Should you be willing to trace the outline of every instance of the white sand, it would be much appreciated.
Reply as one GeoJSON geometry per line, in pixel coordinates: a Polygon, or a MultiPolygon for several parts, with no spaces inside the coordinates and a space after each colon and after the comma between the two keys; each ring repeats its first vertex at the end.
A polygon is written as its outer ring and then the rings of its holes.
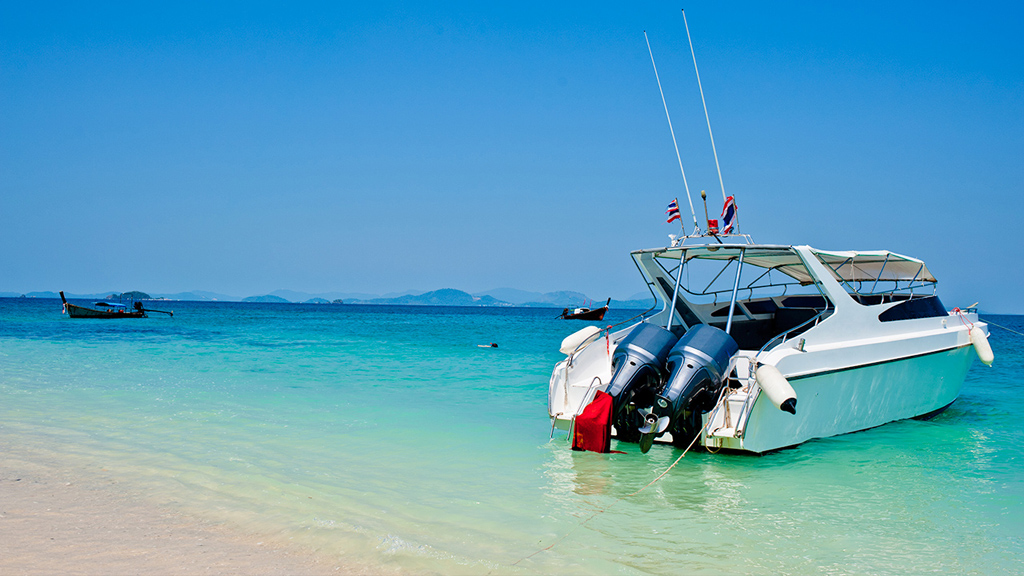
{"type": "Polygon", "coordinates": [[[27,453],[19,454],[0,443],[0,574],[85,574],[108,575],[131,574],[240,574],[269,575],[366,573],[365,569],[340,565],[336,560],[314,552],[252,536],[233,533],[225,528],[175,514],[144,501],[114,479],[62,467],[44,458],[27,453]]]}

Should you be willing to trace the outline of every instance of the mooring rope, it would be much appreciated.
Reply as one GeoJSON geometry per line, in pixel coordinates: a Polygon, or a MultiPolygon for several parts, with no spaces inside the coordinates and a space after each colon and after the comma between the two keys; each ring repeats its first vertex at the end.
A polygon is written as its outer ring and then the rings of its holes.
{"type": "Polygon", "coordinates": [[[987,324],[998,327],[1002,329],[1021,336],[1024,336],[1024,333],[1015,330],[995,323],[987,319],[982,320],[987,324]]]}
{"type": "MultiPolygon", "coordinates": [[[[511,566],[515,566],[524,561],[544,551],[550,550],[563,541],[578,529],[600,514],[609,510],[623,500],[619,498],[606,508],[599,509],[575,526],[565,534],[546,547],[541,548],[511,564],[511,566]]],[[[678,464],[692,448],[711,422],[711,418],[709,418],[707,423],[703,426],[680,456],[667,468],[659,475],[644,486],[632,493],[626,495],[622,498],[628,498],[637,495],[642,492],[665,476],[668,472],[678,464]]],[[[723,389],[716,404],[720,403],[727,389],[723,389]]]]}
{"type": "Polygon", "coordinates": [[[691,442],[679,457],[664,471],[658,476],[646,485],[633,493],[626,495],[626,497],[633,497],[652,485],[666,475],[671,469],[675,467],[693,446],[703,433],[706,426],[706,424],[697,434],[691,442]]]}

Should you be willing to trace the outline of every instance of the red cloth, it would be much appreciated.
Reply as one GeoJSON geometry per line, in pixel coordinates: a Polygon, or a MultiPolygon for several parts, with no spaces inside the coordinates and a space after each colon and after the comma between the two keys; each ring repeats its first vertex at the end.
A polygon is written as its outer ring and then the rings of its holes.
{"type": "Polygon", "coordinates": [[[610,453],[611,427],[611,416],[613,404],[613,399],[608,393],[597,391],[594,399],[575,420],[573,444],[573,450],[585,450],[603,453],[610,453]]]}

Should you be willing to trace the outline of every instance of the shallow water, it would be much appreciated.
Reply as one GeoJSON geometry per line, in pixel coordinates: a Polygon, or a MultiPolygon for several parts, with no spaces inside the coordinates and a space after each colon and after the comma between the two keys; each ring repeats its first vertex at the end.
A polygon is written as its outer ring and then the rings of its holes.
{"type": "MultiPolygon", "coordinates": [[[[992,327],[995,368],[973,365],[960,397],[949,409],[930,421],[904,421],[763,456],[688,454],[667,476],[638,495],[628,496],[664,471],[681,452],[664,445],[642,456],[633,444],[617,445],[625,454],[572,453],[561,432],[550,443],[545,391],[561,338],[583,324],[555,320],[558,310],[173,302],[157,307],[174,309],[175,316],[113,321],[68,319],[54,300],[0,299],[0,435],[3,441],[47,451],[121,475],[158,504],[246,530],[306,544],[338,559],[417,572],[462,573],[750,573],[755,574],[1024,573],[1024,401],[1020,398],[1024,337],[992,327]]],[[[1000,324],[1024,333],[1024,316],[992,316],[1000,324]]],[[[605,324],[625,320],[629,314],[612,310],[605,324]]]]}

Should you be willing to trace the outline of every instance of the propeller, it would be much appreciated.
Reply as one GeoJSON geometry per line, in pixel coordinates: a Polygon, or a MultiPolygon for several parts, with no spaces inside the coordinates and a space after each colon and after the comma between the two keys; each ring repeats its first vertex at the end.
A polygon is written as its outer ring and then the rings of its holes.
{"type": "Polygon", "coordinates": [[[638,412],[644,417],[644,425],[638,429],[641,435],[639,442],[642,453],[647,453],[653,444],[654,439],[666,431],[670,423],[670,418],[666,416],[659,417],[653,413],[648,409],[642,409],[638,412]]]}

